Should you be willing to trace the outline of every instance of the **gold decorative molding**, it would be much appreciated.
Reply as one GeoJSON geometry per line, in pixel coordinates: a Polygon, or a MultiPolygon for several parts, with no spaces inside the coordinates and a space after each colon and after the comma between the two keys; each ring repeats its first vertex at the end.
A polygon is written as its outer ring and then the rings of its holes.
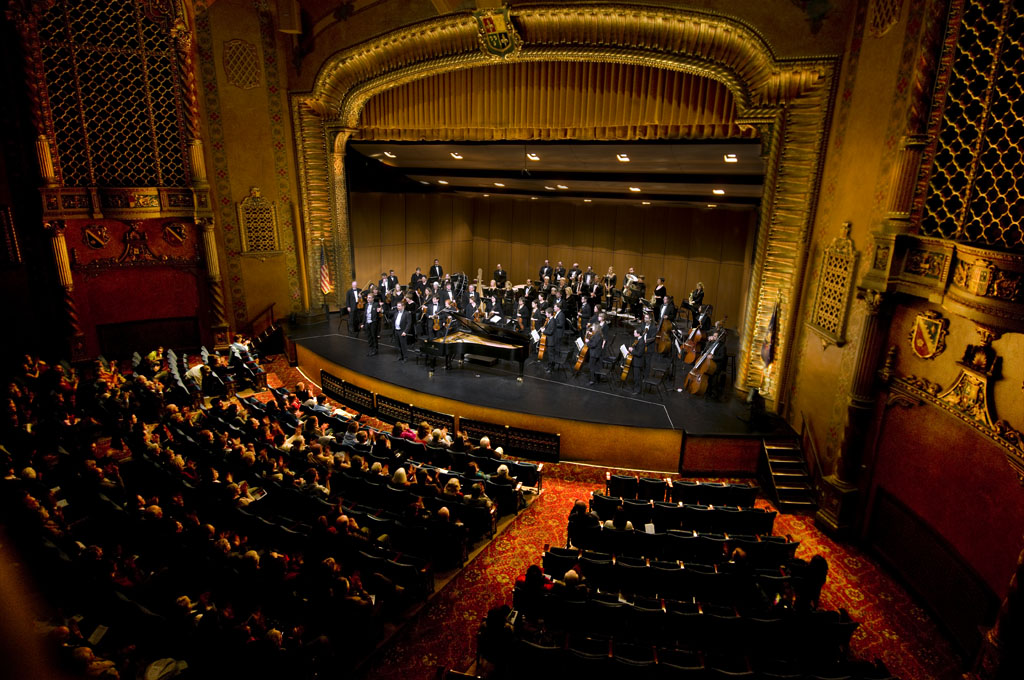
{"type": "Polygon", "coordinates": [[[993,328],[1024,332],[1024,255],[956,243],[952,240],[906,234],[874,233],[872,267],[866,272],[859,285],[891,293],[900,293],[927,299],[960,316],[993,328]]]}
{"type": "Polygon", "coordinates": [[[100,219],[104,217],[127,220],[172,217],[193,218],[198,215],[211,214],[210,193],[203,188],[177,187],[46,187],[41,190],[44,217],[48,219],[100,219]]]}
{"type": "Polygon", "coordinates": [[[142,222],[129,222],[128,228],[123,237],[124,247],[120,255],[113,257],[96,259],[84,264],[75,264],[74,269],[90,275],[94,275],[107,270],[129,267],[140,267],[161,265],[191,268],[197,266],[199,261],[199,256],[194,243],[192,253],[176,256],[171,256],[155,253],[151,248],[148,241],[149,236],[142,228],[142,222]]]}
{"type": "MultiPolygon", "coordinates": [[[[570,6],[524,6],[511,9],[510,17],[524,41],[521,50],[506,62],[607,62],[692,73],[724,83],[736,101],[736,123],[758,131],[767,139],[764,148],[769,169],[765,179],[752,280],[740,333],[742,340],[736,383],[739,388],[761,385],[764,365],[752,340],[765,334],[776,299],[784,299],[793,310],[799,307],[823,154],[824,137],[829,127],[838,59],[831,55],[813,59],[778,59],[757,31],[737,20],[700,11],[624,5],[575,3],[570,6]]],[[[477,24],[469,12],[446,15],[399,29],[339,52],[326,60],[315,79],[311,92],[291,95],[306,243],[321,237],[336,244],[339,276],[352,253],[343,246],[349,237],[346,198],[338,195],[343,173],[334,154],[334,132],[359,129],[364,104],[377,93],[426,76],[493,64],[493,58],[480,53],[477,24]]],[[[769,400],[785,393],[789,366],[788,346],[796,331],[796,314],[779,329],[777,355],[769,400]]],[[[551,120],[550,129],[558,129],[563,121],[551,120]]],[[[312,276],[313,264],[306,262],[306,276],[312,276]]]]}

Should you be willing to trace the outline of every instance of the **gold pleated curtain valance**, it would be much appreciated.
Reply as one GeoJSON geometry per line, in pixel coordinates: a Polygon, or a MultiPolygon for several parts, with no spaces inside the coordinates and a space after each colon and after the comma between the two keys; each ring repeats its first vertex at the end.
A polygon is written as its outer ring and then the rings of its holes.
{"type": "Polygon", "coordinates": [[[439,74],[394,87],[371,98],[363,109],[361,123],[355,137],[363,140],[430,141],[465,140],[469,141],[569,139],[584,140],[684,139],[753,137],[753,130],[740,128],[735,122],[736,113],[733,95],[724,85],[712,79],[681,72],[611,63],[579,62],[522,62],[481,67],[439,74]]]}

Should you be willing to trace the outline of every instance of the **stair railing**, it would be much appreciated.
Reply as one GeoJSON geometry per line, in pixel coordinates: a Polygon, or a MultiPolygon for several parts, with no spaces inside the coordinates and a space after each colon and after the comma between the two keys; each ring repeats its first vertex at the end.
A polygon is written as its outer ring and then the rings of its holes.
{"type": "Polygon", "coordinates": [[[255,338],[267,328],[273,325],[275,320],[274,311],[276,303],[272,302],[265,308],[254,316],[246,325],[246,329],[247,333],[250,338],[255,338]]]}
{"type": "MultiPolygon", "coordinates": [[[[811,451],[811,459],[810,463],[813,469],[810,471],[810,475],[813,480],[813,489],[820,507],[821,497],[820,491],[822,478],[825,476],[811,422],[802,411],[801,413],[801,442],[803,449],[811,451]]],[[[804,457],[806,462],[807,457],[806,454],[804,457]]]]}

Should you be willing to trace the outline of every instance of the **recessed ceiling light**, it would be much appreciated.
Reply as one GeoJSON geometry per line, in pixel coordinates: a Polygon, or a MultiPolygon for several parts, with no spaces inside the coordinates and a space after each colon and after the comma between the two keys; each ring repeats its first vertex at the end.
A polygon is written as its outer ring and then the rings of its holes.
{"type": "Polygon", "coordinates": [[[629,191],[634,192],[641,192],[641,188],[640,187],[636,187],[630,186],[629,189],[629,191]]]}
{"type": "Polygon", "coordinates": [[[641,205],[649,205],[652,203],[649,201],[642,201],[641,205]]]}
{"type": "Polygon", "coordinates": [[[463,159],[462,155],[456,152],[450,152],[450,156],[454,159],[459,160],[463,159]]]}
{"type": "Polygon", "coordinates": [[[619,162],[630,162],[630,159],[627,153],[620,153],[620,154],[616,154],[616,157],[619,162]]]}
{"type": "Polygon", "coordinates": [[[547,190],[554,191],[555,189],[555,187],[546,185],[543,187],[547,190]]]}
{"type": "Polygon", "coordinates": [[[583,202],[586,203],[591,203],[592,201],[592,199],[583,199],[583,202]]]}
{"type": "Polygon", "coordinates": [[[395,158],[398,156],[397,155],[393,153],[388,151],[384,151],[384,155],[389,158],[395,158]]]}
{"type": "Polygon", "coordinates": [[[426,185],[430,184],[429,183],[428,181],[420,180],[420,183],[426,185]]]}
{"type": "Polygon", "coordinates": [[[715,195],[723,195],[725,194],[725,190],[723,189],[713,189],[712,193],[715,195]]]}
{"type": "Polygon", "coordinates": [[[716,208],[717,206],[717,204],[710,203],[706,205],[709,208],[716,208]]]}
{"type": "Polygon", "coordinates": [[[498,182],[494,182],[494,186],[499,187],[504,187],[505,185],[505,184],[498,182]]]}
{"type": "Polygon", "coordinates": [[[558,189],[563,190],[564,190],[568,189],[567,185],[559,184],[557,185],[556,185],[558,189]]]}
{"type": "Polygon", "coordinates": [[[487,193],[483,194],[483,197],[490,197],[490,194],[485,194],[487,193]]]}
{"type": "Polygon", "coordinates": [[[734,163],[738,162],[738,157],[734,152],[729,154],[725,154],[723,157],[724,162],[730,163],[734,163]]]}
{"type": "Polygon", "coordinates": [[[538,154],[534,153],[527,153],[526,156],[528,160],[533,161],[538,161],[540,160],[540,156],[538,154]]]}
{"type": "Polygon", "coordinates": [[[537,197],[535,196],[530,196],[531,200],[537,200],[537,197]]]}
{"type": "Polygon", "coordinates": [[[444,185],[448,185],[448,181],[446,180],[438,180],[438,184],[444,185]]]}

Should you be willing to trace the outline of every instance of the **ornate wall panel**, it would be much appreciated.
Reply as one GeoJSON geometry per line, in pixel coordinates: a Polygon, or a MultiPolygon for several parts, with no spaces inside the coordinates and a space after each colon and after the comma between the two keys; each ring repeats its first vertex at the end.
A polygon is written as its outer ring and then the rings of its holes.
{"type": "Polygon", "coordinates": [[[1024,74],[1019,66],[1024,60],[1024,6],[1011,0],[965,3],[961,20],[953,22],[949,39],[956,43],[945,76],[948,80],[944,106],[935,118],[932,133],[939,136],[920,225],[923,234],[1012,250],[1024,250],[1024,216],[1017,208],[1024,193],[1024,162],[1018,145],[1024,130],[1024,74]]]}
{"type": "Polygon", "coordinates": [[[46,126],[53,142],[58,176],[64,186],[180,186],[187,183],[187,151],[185,147],[177,57],[171,30],[175,18],[174,5],[130,0],[109,0],[90,2],[59,0],[40,13],[38,20],[38,45],[48,104],[46,126]]]}

